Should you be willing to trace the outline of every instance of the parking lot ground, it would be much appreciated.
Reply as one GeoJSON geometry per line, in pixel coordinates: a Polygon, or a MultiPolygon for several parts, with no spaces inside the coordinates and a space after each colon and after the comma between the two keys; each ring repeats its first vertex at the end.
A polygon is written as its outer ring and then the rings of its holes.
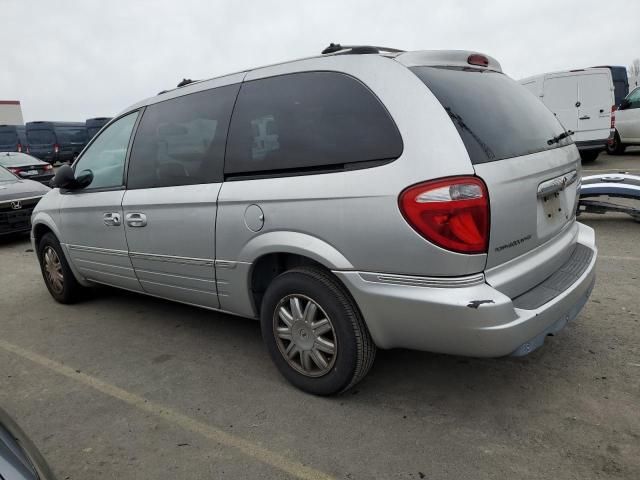
{"type": "MultiPolygon", "coordinates": [[[[61,479],[255,478],[424,479],[545,479],[640,478],[640,225],[623,215],[583,216],[582,220],[596,229],[600,256],[594,293],[581,315],[557,336],[548,338],[543,348],[524,358],[474,359],[400,350],[380,352],[371,373],[351,392],[335,398],[312,397],[291,387],[277,373],[261,343],[259,324],[252,321],[107,288],[97,289],[86,301],[70,307],[54,303],[45,288],[27,238],[0,239],[0,403],[30,434],[61,479]]],[[[613,159],[604,155],[584,169],[640,170],[640,152],[613,159]]]]}

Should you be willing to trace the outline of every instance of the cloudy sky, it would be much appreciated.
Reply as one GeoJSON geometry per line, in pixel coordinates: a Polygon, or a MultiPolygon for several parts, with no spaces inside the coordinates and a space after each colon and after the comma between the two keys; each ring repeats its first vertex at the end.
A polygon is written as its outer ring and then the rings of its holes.
{"type": "Polygon", "coordinates": [[[488,53],[501,61],[504,71],[516,79],[548,71],[604,64],[627,66],[640,55],[639,0],[553,0],[480,2],[476,0],[423,1],[287,0],[234,1],[204,0],[0,0],[0,100],[21,100],[25,120],[82,120],[94,116],[113,115],[128,105],[177,84],[183,77],[199,79],[319,53],[328,43],[385,45],[407,50],[426,49],[473,49],[488,53]]]}

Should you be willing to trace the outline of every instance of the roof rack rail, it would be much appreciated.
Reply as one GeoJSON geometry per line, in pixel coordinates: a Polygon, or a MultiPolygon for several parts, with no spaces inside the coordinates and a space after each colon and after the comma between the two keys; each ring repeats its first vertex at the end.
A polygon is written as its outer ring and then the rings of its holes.
{"type": "Polygon", "coordinates": [[[177,88],[179,88],[195,82],[198,80],[194,80],[185,78],[177,84],[177,88]]]}
{"type": "Polygon", "coordinates": [[[342,53],[346,54],[376,54],[381,52],[400,53],[405,52],[403,50],[392,48],[376,46],[360,45],[343,45],[332,43],[321,52],[324,56],[324,54],[328,54],[340,52],[344,50],[349,50],[342,53]]]}

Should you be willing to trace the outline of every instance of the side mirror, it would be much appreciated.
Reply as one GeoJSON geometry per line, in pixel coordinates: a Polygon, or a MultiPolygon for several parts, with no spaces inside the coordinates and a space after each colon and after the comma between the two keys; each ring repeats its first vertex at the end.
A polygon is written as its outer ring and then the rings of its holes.
{"type": "Polygon", "coordinates": [[[54,188],[58,188],[72,190],[86,188],[93,180],[93,173],[89,170],[84,170],[76,177],[72,168],[68,165],[62,165],[57,171],[53,179],[51,180],[50,185],[54,188]]]}
{"type": "Polygon", "coordinates": [[[630,106],[630,102],[628,99],[624,99],[621,103],[618,108],[620,110],[628,109],[630,106]]]}
{"type": "Polygon", "coordinates": [[[76,184],[76,188],[81,189],[85,188],[91,184],[93,180],[94,176],[91,170],[87,169],[82,171],[75,179],[76,184]]]}

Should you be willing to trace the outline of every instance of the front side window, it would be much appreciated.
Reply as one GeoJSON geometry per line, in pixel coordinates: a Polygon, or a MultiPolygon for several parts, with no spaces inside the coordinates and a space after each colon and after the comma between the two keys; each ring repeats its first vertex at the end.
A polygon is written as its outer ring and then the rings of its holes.
{"type": "Polygon", "coordinates": [[[629,108],[640,108],[640,88],[637,88],[628,95],[627,99],[630,103],[629,108]]]}
{"type": "Polygon", "coordinates": [[[228,125],[239,85],[230,85],[187,95],[164,101],[147,107],[142,118],[133,144],[127,183],[128,189],[151,188],[221,182],[228,125]]]}
{"type": "Polygon", "coordinates": [[[138,115],[137,111],[120,118],[107,129],[101,133],[83,154],[74,166],[76,174],[89,169],[93,174],[93,181],[87,188],[103,188],[118,187],[123,185],[124,168],[129,140],[138,115]]]}
{"type": "Polygon", "coordinates": [[[275,173],[290,170],[297,172],[308,170],[334,169],[358,162],[395,159],[401,155],[403,148],[402,140],[395,124],[384,107],[369,89],[359,81],[345,74],[334,72],[303,72],[251,81],[243,84],[237,100],[230,129],[225,168],[225,174],[275,173]]]}

